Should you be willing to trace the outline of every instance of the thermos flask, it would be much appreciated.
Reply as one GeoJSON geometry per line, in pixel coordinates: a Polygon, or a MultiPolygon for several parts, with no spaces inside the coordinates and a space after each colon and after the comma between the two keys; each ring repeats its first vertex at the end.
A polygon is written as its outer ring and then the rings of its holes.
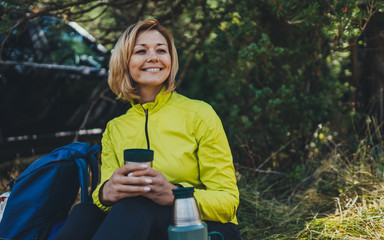
{"type": "Polygon", "coordinates": [[[192,187],[187,187],[185,188],[179,188],[173,189],[174,199],[174,214],[173,225],[169,226],[168,231],[169,240],[208,240],[208,236],[207,227],[205,223],[201,221],[200,214],[198,210],[196,201],[193,194],[195,189],[192,187]]]}
{"type": "Polygon", "coordinates": [[[174,203],[174,214],[173,225],[168,227],[168,234],[169,240],[222,240],[223,238],[221,234],[217,232],[208,233],[207,226],[201,219],[197,204],[193,194],[195,189],[192,187],[187,187],[185,188],[179,188],[173,189],[173,193],[175,198],[174,203]]]}

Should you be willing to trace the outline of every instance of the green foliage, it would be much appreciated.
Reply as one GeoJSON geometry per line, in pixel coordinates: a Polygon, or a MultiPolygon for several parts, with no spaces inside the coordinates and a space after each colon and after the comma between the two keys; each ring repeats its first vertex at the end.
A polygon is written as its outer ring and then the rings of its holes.
{"type": "MultiPolygon", "coordinates": [[[[228,130],[229,136],[237,155],[242,163],[247,165],[252,160],[256,165],[283,146],[287,157],[275,161],[274,167],[282,168],[292,164],[300,158],[296,153],[303,151],[303,147],[317,125],[329,119],[333,112],[337,110],[333,103],[342,94],[335,94],[328,89],[341,89],[343,93],[343,88],[331,74],[327,66],[326,57],[329,53],[330,49],[320,44],[328,39],[320,33],[328,19],[317,11],[327,11],[326,7],[319,4],[290,3],[279,7],[270,1],[260,1],[253,3],[242,1],[232,13],[227,15],[225,19],[215,31],[215,37],[203,46],[204,59],[209,63],[198,67],[208,69],[204,71],[205,75],[201,80],[205,82],[210,81],[211,88],[207,89],[206,100],[213,103],[228,130]],[[287,18],[298,13],[310,17],[314,15],[313,19],[302,21],[302,24],[289,24],[287,18]],[[215,93],[207,95],[209,91],[215,93]]],[[[199,81],[199,79],[192,73],[186,81],[199,81]]]]}
{"type": "MultiPolygon", "coordinates": [[[[362,37],[373,14],[384,10],[384,1],[365,0],[303,1],[264,0],[254,1],[210,0],[108,1],[41,0],[35,1],[6,1],[8,5],[0,11],[13,11],[17,5],[22,7],[17,10],[34,9],[35,14],[24,14],[30,17],[42,15],[59,14],[67,20],[76,20],[110,49],[127,26],[145,18],[154,17],[172,30],[179,53],[180,69],[178,77],[179,91],[190,97],[204,100],[212,104],[222,120],[230,142],[239,176],[240,196],[239,219],[242,235],[247,239],[261,238],[268,239],[274,238],[285,239],[297,237],[308,238],[340,236],[344,233],[353,231],[348,225],[353,226],[357,233],[371,235],[360,226],[370,224],[376,225],[379,221],[367,221],[381,208],[376,208],[374,213],[369,213],[370,209],[361,209],[364,200],[359,197],[354,203],[347,206],[349,200],[364,194],[376,192],[374,185],[383,182],[384,170],[383,146],[377,123],[358,109],[356,100],[364,90],[356,82],[356,72],[353,68],[352,47],[364,47],[366,43],[362,37]],[[342,222],[345,211],[366,214],[357,221],[342,222]],[[334,215],[325,216],[333,210],[334,197],[340,199],[339,207],[344,203],[346,207],[334,215]],[[318,233],[330,226],[335,231],[322,235],[318,233]],[[362,126],[368,126],[367,131],[361,131],[362,126]],[[362,135],[367,137],[360,141],[362,135]]],[[[3,14],[0,28],[9,30],[15,25],[3,14]]],[[[381,202],[373,197],[368,204],[381,202]]]]}
{"type": "Polygon", "coordinates": [[[236,160],[241,164],[256,167],[278,151],[277,156],[263,167],[279,169],[295,174],[296,165],[306,164],[309,140],[319,124],[332,122],[339,132],[344,133],[350,132],[355,126],[360,124],[359,113],[353,112],[354,118],[349,116],[351,108],[348,101],[354,101],[352,97],[359,94],[357,87],[351,80],[351,65],[349,47],[357,41],[373,13],[382,9],[382,3],[374,1],[364,2],[346,1],[324,1],[309,2],[297,1],[241,1],[225,15],[219,25],[213,29],[213,33],[195,56],[192,68],[182,85],[188,95],[203,99],[213,104],[224,122],[236,160]]]}
{"type": "Polygon", "coordinates": [[[356,86],[349,84],[350,63],[348,55],[345,46],[356,41],[373,11],[378,11],[383,4],[372,1],[358,3],[354,0],[302,2],[304,1],[226,1],[222,0],[198,1],[126,1],[91,1],[78,2],[70,0],[62,1],[27,1],[20,3],[23,8],[38,9],[37,14],[61,14],[65,19],[77,21],[93,33],[96,37],[110,48],[128,25],[141,19],[155,17],[172,30],[180,56],[179,90],[188,96],[205,100],[213,104],[223,121],[237,162],[249,166],[257,166],[276,152],[281,152],[264,167],[287,170],[294,169],[296,164],[305,164],[306,146],[318,124],[333,121],[340,112],[347,113],[349,109],[344,102],[348,101],[347,96],[354,94],[356,86]]]}

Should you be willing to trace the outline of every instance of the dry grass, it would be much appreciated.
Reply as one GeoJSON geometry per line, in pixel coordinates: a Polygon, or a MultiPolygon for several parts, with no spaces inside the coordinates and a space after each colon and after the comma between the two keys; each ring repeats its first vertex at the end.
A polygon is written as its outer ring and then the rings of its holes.
{"type": "Polygon", "coordinates": [[[16,179],[32,162],[42,156],[40,155],[36,155],[36,156],[25,158],[16,158],[15,160],[6,162],[0,164],[0,192],[2,192],[6,186],[8,182],[9,182],[13,179],[16,179]]]}
{"type": "MultiPolygon", "coordinates": [[[[260,176],[249,176],[249,181],[239,181],[241,197],[241,202],[239,210],[239,218],[243,239],[380,239],[384,239],[384,157],[381,153],[384,148],[384,144],[380,141],[375,145],[368,138],[361,141],[356,151],[352,153],[334,144],[326,154],[316,160],[317,165],[309,176],[303,179],[299,189],[294,194],[289,205],[286,197],[291,195],[283,191],[277,192],[273,197],[267,192],[260,191],[264,180],[260,180],[260,176]]],[[[269,183],[278,185],[275,179],[269,183]]],[[[274,186],[271,186],[270,191],[274,191],[274,186]]],[[[285,179],[278,179],[279,182],[285,179]]]]}
{"type": "Polygon", "coordinates": [[[354,199],[348,199],[347,203],[342,204],[339,198],[335,198],[336,204],[336,210],[334,214],[330,214],[326,217],[318,218],[315,216],[313,220],[308,223],[305,229],[298,234],[297,238],[300,239],[384,239],[384,225],[383,210],[384,198],[380,197],[364,197],[356,196],[354,199]]]}
{"type": "MultiPolygon", "coordinates": [[[[258,174],[245,170],[238,174],[240,194],[240,206],[238,210],[238,217],[243,240],[265,239],[384,239],[384,154],[381,155],[381,149],[384,149],[384,144],[371,145],[367,140],[363,140],[357,150],[351,154],[335,145],[328,152],[316,160],[317,165],[310,174],[297,184],[298,188],[289,184],[287,176],[258,174]]],[[[0,165],[0,180],[2,188],[12,178],[16,177],[34,160],[41,156],[37,156],[32,158],[20,159],[0,165]]]]}

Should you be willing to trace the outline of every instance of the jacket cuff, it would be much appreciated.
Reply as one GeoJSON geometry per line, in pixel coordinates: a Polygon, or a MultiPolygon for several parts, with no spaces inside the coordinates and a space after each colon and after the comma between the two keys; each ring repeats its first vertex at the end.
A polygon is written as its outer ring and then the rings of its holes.
{"type": "Polygon", "coordinates": [[[93,199],[95,205],[101,209],[101,210],[105,212],[109,212],[111,210],[112,206],[110,205],[104,205],[100,200],[100,194],[102,193],[102,189],[104,185],[108,180],[107,180],[94,191],[92,195],[93,199]]]}
{"type": "Polygon", "coordinates": [[[179,186],[177,185],[179,185],[184,188],[187,187],[193,187],[193,185],[189,183],[185,182],[181,182],[173,185],[179,186]]]}

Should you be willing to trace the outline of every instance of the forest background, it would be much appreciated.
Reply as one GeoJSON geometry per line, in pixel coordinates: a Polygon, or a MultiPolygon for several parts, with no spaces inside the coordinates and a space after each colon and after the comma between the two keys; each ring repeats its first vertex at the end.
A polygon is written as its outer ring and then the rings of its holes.
{"type": "MultiPolygon", "coordinates": [[[[240,192],[241,203],[238,212],[239,224],[243,239],[384,239],[383,197],[384,167],[382,127],[384,112],[384,2],[369,0],[322,0],[312,1],[292,0],[288,1],[278,0],[105,0],[101,1],[87,0],[74,1],[70,0],[5,1],[9,8],[16,5],[33,10],[27,18],[34,18],[46,15],[59,15],[69,21],[75,21],[89,31],[96,39],[110,50],[122,32],[131,24],[150,17],[156,18],[173,32],[179,55],[180,69],[177,78],[178,91],[189,97],[203,100],[211,104],[221,118],[231,146],[240,192]]],[[[2,28],[13,28],[4,24],[2,28]]]]}

